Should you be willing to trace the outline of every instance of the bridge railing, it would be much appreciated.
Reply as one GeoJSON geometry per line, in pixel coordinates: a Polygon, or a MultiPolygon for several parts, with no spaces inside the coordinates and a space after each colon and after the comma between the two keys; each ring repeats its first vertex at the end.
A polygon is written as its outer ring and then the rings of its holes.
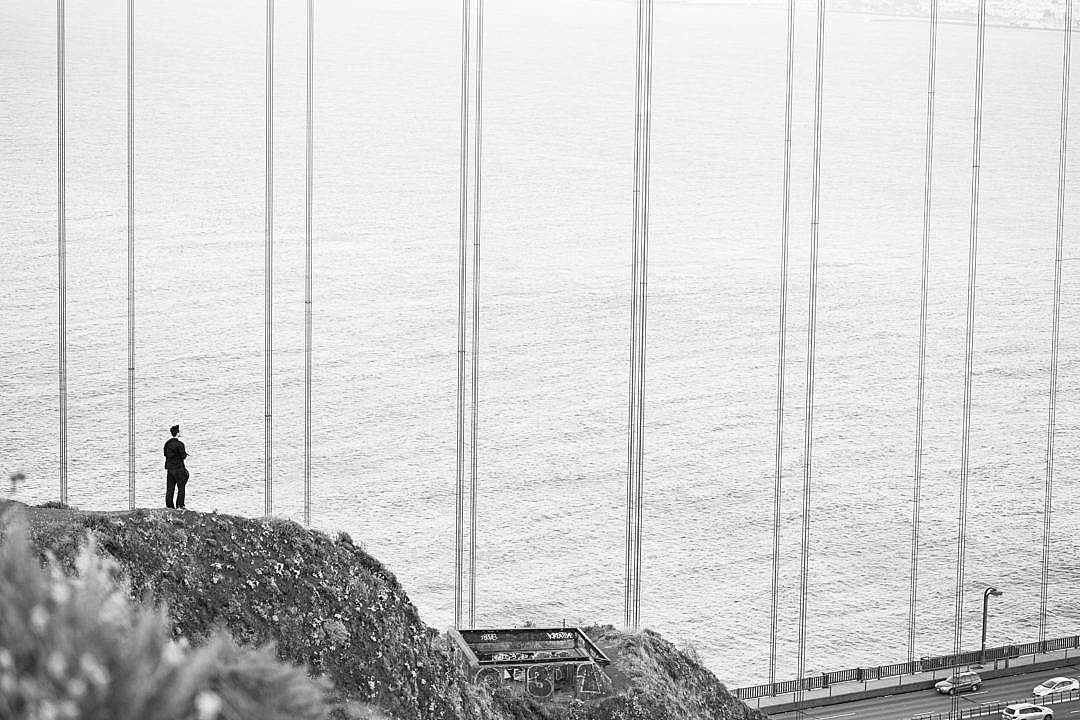
{"type": "Polygon", "coordinates": [[[862,682],[904,675],[909,675],[997,660],[1071,649],[1080,648],[1080,636],[1067,636],[1048,640],[1017,645],[1006,645],[988,648],[983,651],[969,651],[958,654],[922,657],[918,660],[870,667],[851,668],[773,683],[737,688],[733,692],[737,698],[744,700],[793,693],[803,690],[813,690],[827,688],[836,683],[849,682],[862,682]]]}
{"type": "Polygon", "coordinates": [[[1018,704],[1049,705],[1074,701],[1080,698],[1080,691],[1073,690],[1041,697],[1036,697],[1032,695],[1019,699],[1000,701],[995,701],[958,709],[956,713],[949,712],[923,713],[912,716],[911,720],[962,720],[990,715],[999,715],[1007,706],[1018,704]]]}

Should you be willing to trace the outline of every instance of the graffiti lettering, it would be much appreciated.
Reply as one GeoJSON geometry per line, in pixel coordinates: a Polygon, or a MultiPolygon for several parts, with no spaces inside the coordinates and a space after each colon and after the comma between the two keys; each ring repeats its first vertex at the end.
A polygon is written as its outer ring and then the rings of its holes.
{"type": "Polygon", "coordinates": [[[579,693],[586,694],[602,694],[604,691],[604,682],[605,676],[594,665],[579,665],[576,674],[577,688],[579,693]]]}
{"type": "Polygon", "coordinates": [[[550,670],[545,667],[534,667],[527,670],[526,681],[526,690],[530,695],[540,698],[546,698],[551,696],[554,690],[554,685],[550,677],[550,670]]]}
{"type": "Polygon", "coordinates": [[[480,635],[480,642],[488,642],[497,641],[498,637],[496,633],[489,633],[480,635]]]}
{"type": "Polygon", "coordinates": [[[559,631],[555,632],[547,632],[546,634],[549,640],[571,639],[575,638],[574,637],[573,633],[566,631],[559,631]]]}

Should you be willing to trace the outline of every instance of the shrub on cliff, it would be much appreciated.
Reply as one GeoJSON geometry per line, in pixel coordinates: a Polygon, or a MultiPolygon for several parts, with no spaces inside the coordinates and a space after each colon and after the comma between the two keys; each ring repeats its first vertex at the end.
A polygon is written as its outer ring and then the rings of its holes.
{"type": "Polygon", "coordinates": [[[185,641],[174,641],[166,614],[132,602],[115,563],[96,554],[91,545],[72,558],[77,574],[68,576],[54,564],[42,569],[35,553],[31,553],[19,521],[4,528],[7,536],[0,546],[0,717],[66,720],[177,720],[195,718],[202,720],[318,720],[325,717],[327,684],[309,679],[303,669],[280,664],[270,649],[241,649],[223,632],[212,633],[202,647],[192,650],[185,641]]]}

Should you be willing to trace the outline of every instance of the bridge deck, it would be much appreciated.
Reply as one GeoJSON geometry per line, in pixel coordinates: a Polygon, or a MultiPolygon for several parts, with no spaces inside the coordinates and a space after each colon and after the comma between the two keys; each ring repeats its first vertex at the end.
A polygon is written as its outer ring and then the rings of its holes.
{"type": "MultiPolygon", "coordinates": [[[[852,682],[839,683],[827,688],[805,691],[803,708],[824,707],[923,691],[926,696],[937,699],[946,697],[930,691],[935,683],[951,674],[951,668],[934,671],[867,681],[862,683],[852,682]]],[[[982,666],[971,665],[986,681],[1013,676],[1029,676],[1030,686],[1013,700],[1022,700],[1030,697],[1030,690],[1056,668],[1072,668],[1055,674],[1080,675],[1080,653],[1075,649],[1062,650],[995,661],[982,666]]],[[[781,715],[796,709],[794,692],[780,695],[743,700],[748,706],[763,710],[771,716],[781,715]]],[[[986,688],[972,695],[966,693],[961,697],[983,697],[983,693],[994,692],[994,686],[1004,687],[1006,683],[988,682],[986,688]]],[[[901,717],[894,714],[889,717],[901,717]]]]}

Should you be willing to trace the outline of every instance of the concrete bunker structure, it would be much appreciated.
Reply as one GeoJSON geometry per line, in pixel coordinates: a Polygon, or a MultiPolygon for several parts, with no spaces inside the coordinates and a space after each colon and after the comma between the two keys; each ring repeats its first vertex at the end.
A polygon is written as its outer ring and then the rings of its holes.
{"type": "Polygon", "coordinates": [[[604,671],[610,660],[579,627],[549,628],[475,629],[450,630],[449,635],[463,669],[471,681],[495,687],[511,684],[520,684],[525,693],[542,700],[558,700],[607,695],[612,683],[604,671]]]}

